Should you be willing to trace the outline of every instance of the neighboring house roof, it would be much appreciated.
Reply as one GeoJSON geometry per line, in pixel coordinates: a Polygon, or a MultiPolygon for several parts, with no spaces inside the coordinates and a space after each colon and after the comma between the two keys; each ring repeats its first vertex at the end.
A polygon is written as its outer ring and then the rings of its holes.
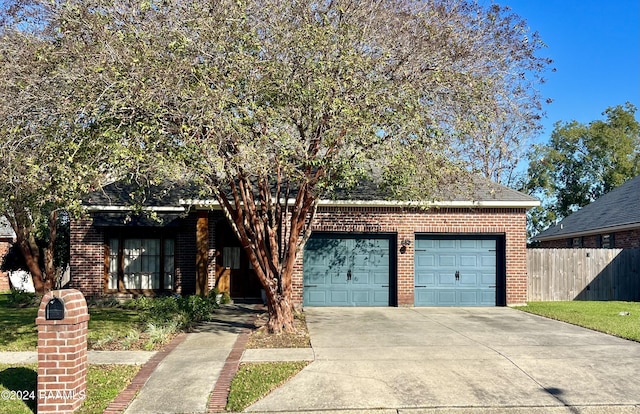
{"type": "Polygon", "coordinates": [[[607,233],[640,227],[640,176],[637,176],[599,198],[590,204],[571,214],[555,225],[538,234],[533,238],[540,241],[607,233]]]}
{"type": "MultiPolygon", "coordinates": [[[[136,193],[133,186],[119,182],[105,186],[102,190],[91,193],[85,198],[84,203],[91,211],[108,211],[129,210],[131,205],[137,204],[143,206],[148,210],[167,213],[184,211],[187,206],[214,206],[218,203],[211,198],[202,197],[197,186],[187,183],[174,183],[170,185],[151,186],[146,189],[144,197],[136,193]]],[[[474,207],[529,208],[539,205],[539,201],[535,198],[512,189],[482,178],[476,178],[471,185],[441,189],[439,199],[427,205],[431,207],[474,207]]],[[[364,182],[352,189],[340,191],[331,199],[320,200],[320,206],[408,206],[416,204],[415,202],[396,200],[391,199],[389,193],[373,182],[364,182]]]]}
{"type": "Polygon", "coordinates": [[[6,218],[2,216],[0,216],[0,240],[6,240],[8,239],[13,240],[15,236],[15,234],[12,228],[6,218]]]}

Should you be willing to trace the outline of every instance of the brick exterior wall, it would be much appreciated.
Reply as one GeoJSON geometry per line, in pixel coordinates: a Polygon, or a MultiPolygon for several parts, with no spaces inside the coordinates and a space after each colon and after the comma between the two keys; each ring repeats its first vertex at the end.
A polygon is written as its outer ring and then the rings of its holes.
{"type": "Polygon", "coordinates": [[[72,220],[70,226],[70,288],[76,289],[82,292],[85,297],[98,297],[103,295],[104,281],[105,251],[105,244],[104,235],[100,227],[96,227],[92,225],[92,220],[88,219],[82,220],[72,220]]]}
{"type": "MultiPolygon", "coordinates": [[[[331,232],[397,233],[397,247],[400,248],[400,240],[407,239],[413,241],[404,253],[397,254],[397,297],[399,306],[411,306],[414,302],[414,243],[416,234],[481,234],[504,235],[505,239],[506,271],[506,305],[517,305],[526,303],[527,291],[526,247],[526,209],[434,209],[425,211],[417,209],[351,207],[335,208],[322,207],[318,211],[313,230],[331,232]]],[[[294,303],[302,304],[303,275],[302,268],[302,257],[298,257],[293,278],[294,303]]]]}
{"type": "MultiPolygon", "coordinates": [[[[330,232],[396,233],[398,248],[401,240],[406,239],[413,241],[403,254],[397,253],[397,297],[399,306],[413,306],[414,288],[414,243],[416,234],[471,234],[504,236],[506,261],[506,305],[525,304],[527,295],[526,246],[526,210],[521,208],[507,209],[488,208],[484,209],[437,209],[427,210],[395,208],[343,207],[320,207],[312,230],[330,232]]],[[[87,220],[72,222],[71,286],[80,290],[87,296],[102,295],[104,268],[104,235],[87,220]]],[[[176,238],[177,266],[176,270],[177,292],[186,294],[195,292],[196,257],[195,244],[196,215],[192,214],[183,220],[176,238]]],[[[209,257],[208,271],[210,288],[215,280],[216,228],[218,221],[224,219],[220,212],[214,211],[209,214],[209,257]]],[[[302,255],[300,254],[294,269],[293,282],[294,302],[298,305],[303,304],[302,255]]]]}
{"type": "MultiPolygon", "coordinates": [[[[87,297],[99,297],[105,295],[104,287],[105,267],[105,245],[106,241],[103,228],[94,226],[91,219],[71,221],[71,231],[70,266],[71,278],[69,287],[80,290],[87,297]]],[[[195,232],[197,217],[194,213],[181,220],[176,232],[176,244],[175,291],[179,294],[193,294],[195,290],[196,262],[196,237],[195,232]]],[[[207,267],[209,274],[209,287],[212,288],[215,284],[215,237],[217,221],[223,218],[221,212],[209,212],[209,262],[207,267]]]]}
{"type": "MultiPolygon", "coordinates": [[[[7,291],[10,289],[9,277],[8,272],[0,270],[0,292],[7,291]]],[[[6,240],[0,239],[0,266],[2,265],[4,258],[8,251],[11,246],[11,242],[6,240]]]]}
{"type": "Polygon", "coordinates": [[[614,233],[614,248],[640,248],[640,228],[636,229],[614,233]]]}
{"type": "Polygon", "coordinates": [[[37,391],[37,413],[73,413],[81,406],[86,395],[87,355],[87,337],[89,316],[85,299],[78,290],[65,289],[48,293],[43,297],[36,320],[38,331],[38,368],[37,391]],[[45,306],[54,295],[64,301],[65,314],[63,320],[46,320],[45,313],[45,306]]]}
{"type": "MultiPolygon", "coordinates": [[[[582,237],[582,248],[598,248],[599,240],[602,235],[612,234],[614,242],[612,248],[640,248],[640,228],[617,232],[609,232],[601,234],[591,235],[582,237]]],[[[563,238],[554,240],[541,241],[539,247],[544,248],[572,248],[572,238],[563,238]]]]}

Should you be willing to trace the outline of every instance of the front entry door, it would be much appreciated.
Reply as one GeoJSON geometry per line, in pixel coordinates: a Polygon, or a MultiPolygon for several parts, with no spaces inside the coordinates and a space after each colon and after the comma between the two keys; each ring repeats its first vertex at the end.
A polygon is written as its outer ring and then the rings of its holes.
{"type": "Polygon", "coordinates": [[[222,291],[228,291],[232,299],[256,299],[261,297],[261,285],[251,266],[246,253],[235,236],[232,232],[230,226],[222,219],[218,225],[216,231],[217,250],[216,269],[216,275],[217,287],[222,291]]]}

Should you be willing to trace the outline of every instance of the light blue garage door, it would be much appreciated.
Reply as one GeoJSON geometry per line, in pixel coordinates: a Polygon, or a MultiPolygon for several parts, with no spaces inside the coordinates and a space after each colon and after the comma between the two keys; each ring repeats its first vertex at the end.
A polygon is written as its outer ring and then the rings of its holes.
{"type": "Polygon", "coordinates": [[[303,269],[304,284],[303,297],[305,306],[389,306],[390,254],[390,238],[361,237],[323,234],[312,236],[306,244],[304,252],[303,269]]]}
{"type": "Polygon", "coordinates": [[[414,302],[415,306],[496,306],[496,283],[497,279],[496,252],[496,240],[472,239],[455,239],[417,238],[415,245],[415,292],[414,302]]]}

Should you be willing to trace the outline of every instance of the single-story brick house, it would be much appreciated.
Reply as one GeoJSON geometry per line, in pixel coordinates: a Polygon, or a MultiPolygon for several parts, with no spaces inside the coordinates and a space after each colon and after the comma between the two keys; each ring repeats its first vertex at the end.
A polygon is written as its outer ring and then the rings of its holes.
{"type": "MultiPolygon", "coordinates": [[[[432,203],[428,209],[397,201],[383,200],[374,187],[336,199],[320,201],[311,237],[298,259],[293,279],[294,299],[297,306],[498,306],[524,304],[527,296],[526,239],[526,210],[539,204],[537,199],[483,179],[470,196],[432,203]]],[[[238,241],[231,231],[216,202],[192,199],[188,186],[157,191],[160,196],[146,202],[146,211],[152,211],[161,221],[157,221],[132,213],[127,189],[116,183],[88,198],[89,217],[71,222],[71,287],[79,289],[88,296],[176,293],[191,294],[204,284],[209,288],[216,286],[236,300],[260,298],[260,286],[238,241]]]]}
{"type": "Polygon", "coordinates": [[[561,221],[535,236],[534,239],[540,242],[539,247],[546,248],[640,248],[640,176],[636,176],[593,202],[568,216],[561,221]]]}

